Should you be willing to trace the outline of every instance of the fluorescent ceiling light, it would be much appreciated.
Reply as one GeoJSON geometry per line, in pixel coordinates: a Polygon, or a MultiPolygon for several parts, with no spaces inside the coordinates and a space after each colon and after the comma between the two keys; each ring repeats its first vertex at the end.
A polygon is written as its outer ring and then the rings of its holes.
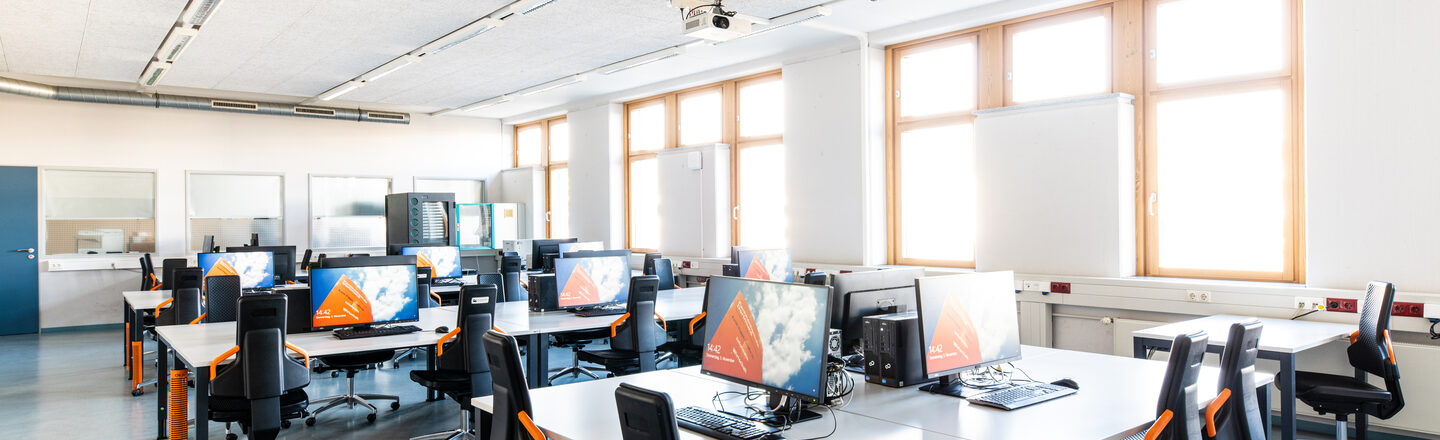
{"type": "Polygon", "coordinates": [[[587,79],[585,75],[573,75],[529,88],[523,90],[517,93],[521,96],[529,96],[541,93],[561,87],[585,81],[587,79]]]}
{"type": "Polygon", "coordinates": [[[201,26],[211,17],[224,0],[191,0],[189,7],[182,13],[181,22],[187,26],[201,26]]]}
{"type": "Polygon", "coordinates": [[[527,15],[537,10],[554,2],[556,0],[522,0],[516,4],[516,9],[519,9],[519,13],[523,15],[527,15]]]}
{"type": "Polygon", "coordinates": [[[365,83],[357,81],[349,81],[322,94],[317,98],[321,101],[328,101],[362,87],[365,83]]]}
{"type": "Polygon", "coordinates": [[[497,19],[486,17],[471,23],[436,40],[422,47],[411,54],[422,56],[440,52],[468,40],[497,27],[501,26],[504,22],[497,19]]]}
{"type": "Polygon", "coordinates": [[[677,56],[684,53],[684,48],[680,47],[671,47],[622,61],[598,68],[597,72],[604,75],[612,74],[621,71],[677,56]]]}
{"type": "Polygon", "coordinates": [[[459,111],[466,112],[490,107],[508,102],[512,100],[509,95],[503,95],[467,105],[458,109],[459,111]]]}
{"type": "Polygon", "coordinates": [[[139,83],[146,88],[152,88],[158,85],[159,81],[173,68],[173,64],[164,62],[152,61],[141,75],[139,83]]]}
{"type": "Polygon", "coordinates": [[[161,62],[172,63],[178,58],[198,34],[198,30],[192,27],[178,26],[172,29],[157,52],[156,58],[161,62]]]}
{"type": "Polygon", "coordinates": [[[830,15],[831,11],[829,7],[823,5],[819,5],[779,16],[769,20],[770,24],[753,32],[745,37],[753,36],[783,27],[830,15]]]}
{"type": "Polygon", "coordinates": [[[361,80],[365,82],[372,82],[397,71],[403,68],[420,61],[420,57],[407,54],[393,60],[361,76],[361,80]]]}

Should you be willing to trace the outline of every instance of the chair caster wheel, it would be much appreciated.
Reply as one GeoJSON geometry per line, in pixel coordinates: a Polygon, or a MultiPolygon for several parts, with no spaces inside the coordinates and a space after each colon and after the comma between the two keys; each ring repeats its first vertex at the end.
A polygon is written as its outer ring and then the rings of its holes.
{"type": "Polygon", "coordinates": [[[226,439],[229,440],[237,440],[238,438],[239,437],[235,434],[231,433],[227,433],[226,435],[226,439]]]}
{"type": "Polygon", "coordinates": [[[314,417],[310,417],[305,420],[306,427],[307,426],[314,426],[316,422],[316,420],[314,417]]]}
{"type": "Polygon", "coordinates": [[[144,390],[142,389],[136,389],[131,391],[132,396],[140,396],[144,394],[144,390]]]}
{"type": "Polygon", "coordinates": [[[397,410],[400,408],[400,404],[397,400],[396,402],[392,402],[392,404],[390,406],[392,410],[397,410]]]}
{"type": "Polygon", "coordinates": [[[287,420],[281,422],[281,428],[284,429],[289,429],[291,426],[291,422],[287,420]]]}
{"type": "Polygon", "coordinates": [[[331,374],[330,374],[332,378],[338,377],[338,371],[331,371],[331,374]]]}
{"type": "Polygon", "coordinates": [[[377,416],[375,413],[371,413],[366,416],[367,422],[373,423],[376,420],[377,416]]]}

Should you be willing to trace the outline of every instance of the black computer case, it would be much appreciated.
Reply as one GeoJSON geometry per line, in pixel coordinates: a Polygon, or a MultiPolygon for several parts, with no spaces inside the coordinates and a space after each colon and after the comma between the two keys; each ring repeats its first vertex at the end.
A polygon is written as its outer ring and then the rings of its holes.
{"type": "Polygon", "coordinates": [[[456,246],[458,242],[455,197],[453,193],[399,193],[387,195],[385,199],[387,226],[387,244],[410,244],[456,246]]]}

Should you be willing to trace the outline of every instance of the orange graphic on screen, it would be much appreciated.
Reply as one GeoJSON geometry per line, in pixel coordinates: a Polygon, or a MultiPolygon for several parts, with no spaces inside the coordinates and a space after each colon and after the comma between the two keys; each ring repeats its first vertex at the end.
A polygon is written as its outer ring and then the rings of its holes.
{"type": "Polygon", "coordinates": [[[423,252],[416,254],[417,260],[417,267],[426,268],[431,268],[431,276],[440,276],[436,271],[434,264],[423,252]]]}
{"type": "Polygon", "coordinates": [[[343,326],[348,325],[369,323],[373,321],[370,301],[358,285],[347,276],[342,275],[313,316],[313,325],[317,327],[343,326]]]}
{"type": "Polygon", "coordinates": [[[219,276],[234,275],[238,277],[239,273],[230,262],[222,258],[217,260],[208,273],[204,275],[205,277],[214,276],[219,276]]]}
{"type": "Polygon", "coordinates": [[[557,302],[560,307],[567,307],[573,305],[583,305],[596,304],[600,302],[599,287],[583,266],[577,265],[572,273],[563,290],[561,291],[557,302]]]}
{"type": "Polygon", "coordinates": [[[751,260],[751,264],[745,273],[744,278],[762,280],[771,280],[771,275],[767,269],[763,265],[760,257],[757,256],[751,260]]]}
{"type": "Polygon", "coordinates": [[[762,378],[763,353],[760,343],[760,338],[754,318],[742,291],[733,301],[706,348],[705,357],[705,369],[710,371],[760,384],[762,378]]]}
{"type": "Polygon", "coordinates": [[[981,358],[978,334],[968,313],[952,295],[946,299],[940,314],[931,344],[927,351],[927,370],[931,373],[950,370],[980,363],[981,358]]]}

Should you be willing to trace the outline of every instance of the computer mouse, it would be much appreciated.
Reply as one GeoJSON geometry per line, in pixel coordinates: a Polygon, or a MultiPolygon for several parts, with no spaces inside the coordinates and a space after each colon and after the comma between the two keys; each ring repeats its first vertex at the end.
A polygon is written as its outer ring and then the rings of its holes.
{"type": "Polygon", "coordinates": [[[441,334],[445,334],[449,332],[449,328],[445,326],[440,326],[435,329],[435,333],[441,334]]]}
{"type": "Polygon", "coordinates": [[[1052,385],[1055,385],[1069,388],[1077,390],[1079,389],[1078,383],[1074,380],[1069,378],[1064,378],[1051,382],[1052,385]]]}

